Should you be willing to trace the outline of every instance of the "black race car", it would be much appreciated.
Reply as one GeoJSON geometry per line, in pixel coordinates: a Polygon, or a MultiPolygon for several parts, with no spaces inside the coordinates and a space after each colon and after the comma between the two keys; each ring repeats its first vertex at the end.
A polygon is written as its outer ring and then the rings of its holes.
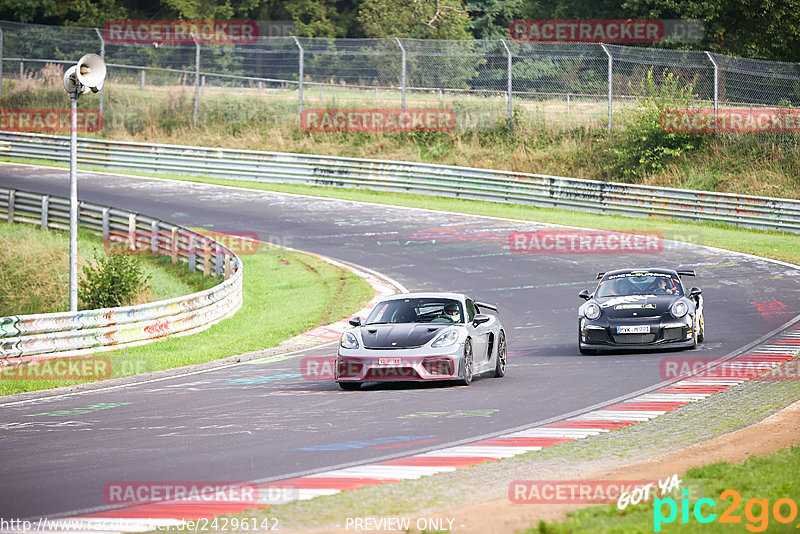
{"type": "Polygon", "coordinates": [[[686,292],[680,276],[695,276],[694,270],[646,269],[623,269],[598,274],[599,283],[593,294],[584,289],[578,295],[587,301],[578,309],[578,343],[581,354],[592,354],[599,350],[630,348],[639,349],[678,347],[695,348],[704,338],[703,300],[700,288],[694,286],[686,292]]]}

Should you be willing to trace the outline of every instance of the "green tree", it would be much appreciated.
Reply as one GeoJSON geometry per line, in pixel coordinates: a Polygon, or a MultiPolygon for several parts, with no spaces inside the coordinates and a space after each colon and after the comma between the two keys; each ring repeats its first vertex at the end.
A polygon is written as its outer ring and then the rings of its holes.
{"type": "Polygon", "coordinates": [[[521,14],[525,0],[472,0],[466,6],[471,19],[471,29],[473,36],[477,39],[504,39],[509,37],[509,23],[516,18],[521,18],[521,14]]]}
{"type": "Polygon", "coordinates": [[[705,39],[695,47],[715,52],[762,59],[797,62],[800,57],[800,0],[704,0],[699,2],[695,0],[625,0],[623,6],[633,17],[673,19],[677,18],[699,20],[705,24],[705,39]]]}
{"type": "Polygon", "coordinates": [[[422,39],[469,39],[473,36],[469,32],[470,19],[466,9],[459,0],[421,0],[410,2],[406,0],[362,0],[358,14],[358,18],[365,36],[374,38],[387,37],[402,37],[422,39]]]}

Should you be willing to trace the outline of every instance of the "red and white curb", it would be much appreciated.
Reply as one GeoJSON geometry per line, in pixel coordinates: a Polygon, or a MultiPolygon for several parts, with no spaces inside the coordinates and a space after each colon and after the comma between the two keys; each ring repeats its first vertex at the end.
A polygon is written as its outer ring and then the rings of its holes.
{"type": "Polygon", "coordinates": [[[237,514],[256,507],[262,507],[338,493],[363,487],[419,478],[523,454],[566,442],[597,435],[652,419],[688,404],[699,401],[756,377],[793,359],[800,351],[800,322],[776,337],[724,363],[742,365],[747,370],[734,377],[693,376],[685,378],[655,390],[624,401],[559,421],[474,442],[395,459],[339,469],[259,485],[259,504],[243,503],[168,501],[138,505],[68,518],[60,521],[80,521],[81,529],[47,530],[53,532],[138,532],[182,525],[188,521],[228,514],[237,514]]]}

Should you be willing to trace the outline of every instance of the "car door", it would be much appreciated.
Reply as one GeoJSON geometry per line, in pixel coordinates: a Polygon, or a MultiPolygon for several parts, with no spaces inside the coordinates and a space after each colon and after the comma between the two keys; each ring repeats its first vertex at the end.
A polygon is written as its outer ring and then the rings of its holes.
{"type": "Polygon", "coordinates": [[[488,341],[491,330],[491,321],[475,326],[473,322],[475,316],[478,312],[476,305],[470,298],[465,301],[467,320],[471,333],[473,344],[473,359],[476,372],[482,366],[486,367],[490,356],[488,353],[488,341]]]}

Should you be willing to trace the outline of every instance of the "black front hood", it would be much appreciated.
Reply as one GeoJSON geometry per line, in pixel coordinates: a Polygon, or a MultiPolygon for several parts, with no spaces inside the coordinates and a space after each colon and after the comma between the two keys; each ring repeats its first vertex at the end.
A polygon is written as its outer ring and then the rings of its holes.
{"type": "Polygon", "coordinates": [[[450,325],[443,325],[412,323],[405,323],[401,324],[378,324],[362,326],[360,329],[364,347],[370,349],[385,349],[418,347],[427,343],[436,336],[441,329],[450,325]]]}
{"type": "Polygon", "coordinates": [[[605,315],[611,319],[616,319],[640,317],[656,317],[661,316],[668,312],[670,307],[674,301],[681,297],[673,295],[636,295],[638,296],[620,297],[612,297],[597,299],[605,315]]]}

